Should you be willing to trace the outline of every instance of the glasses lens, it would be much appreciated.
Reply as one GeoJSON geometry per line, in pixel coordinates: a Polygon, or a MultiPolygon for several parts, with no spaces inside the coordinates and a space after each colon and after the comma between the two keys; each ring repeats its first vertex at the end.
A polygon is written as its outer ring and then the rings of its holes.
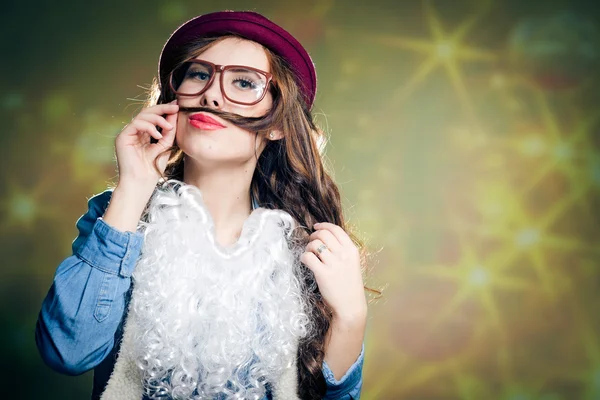
{"type": "Polygon", "coordinates": [[[184,64],[173,72],[172,77],[172,85],[177,94],[186,95],[196,95],[204,90],[214,72],[210,65],[198,62],[189,62],[184,64]]]}
{"type": "Polygon", "coordinates": [[[267,87],[267,77],[250,69],[236,67],[224,71],[223,80],[223,90],[225,91],[225,95],[234,102],[245,103],[252,103],[262,98],[263,95],[267,87]]]}

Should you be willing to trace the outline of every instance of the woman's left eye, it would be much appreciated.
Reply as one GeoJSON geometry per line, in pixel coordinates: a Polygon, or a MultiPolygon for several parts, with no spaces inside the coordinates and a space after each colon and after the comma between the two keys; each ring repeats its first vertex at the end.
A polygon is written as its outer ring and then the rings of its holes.
{"type": "Polygon", "coordinates": [[[256,85],[251,81],[247,79],[241,78],[237,78],[239,79],[234,80],[234,82],[239,88],[244,89],[254,89],[256,85]]]}

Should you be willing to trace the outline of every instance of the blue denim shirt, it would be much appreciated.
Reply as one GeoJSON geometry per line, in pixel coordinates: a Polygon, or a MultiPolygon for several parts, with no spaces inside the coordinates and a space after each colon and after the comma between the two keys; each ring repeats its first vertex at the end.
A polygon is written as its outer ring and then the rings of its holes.
{"type": "MultiPolygon", "coordinates": [[[[102,219],[113,191],[108,190],[91,198],[88,202],[88,211],[76,223],[79,233],[72,245],[73,255],[68,257],[58,266],[53,283],[44,301],[38,318],[35,335],[36,344],[45,363],[58,372],[70,375],[78,375],[94,368],[94,382],[92,399],[99,399],[112,372],[118,352],[125,312],[130,296],[131,276],[142,249],[143,237],[140,233],[122,232],[105,223],[102,219]]],[[[327,386],[326,400],[347,400],[360,398],[364,352],[364,347],[356,361],[340,380],[336,379],[325,361],[322,367],[327,386]]],[[[265,399],[271,398],[270,393],[265,399]]]]}

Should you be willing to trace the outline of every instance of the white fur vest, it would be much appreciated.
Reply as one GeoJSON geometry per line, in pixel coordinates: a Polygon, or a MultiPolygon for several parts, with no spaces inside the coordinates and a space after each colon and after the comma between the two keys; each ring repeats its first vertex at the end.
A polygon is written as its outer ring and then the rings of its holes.
{"type": "MultiPolygon", "coordinates": [[[[136,328],[135,324],[130,321],[126,321],[120,350],[113,372],[101,397],[101,400],[141,400],[143,396],[142,376],[129,350],[133,339],[136,328]]],[[[279,382],[273,384],[273,400],[298,400],[297,393],[298,380],[296,364],[295,360],[292,360],[292,365],[284,371],[279,382]]]]}
{"type": "MultiPolygon", "coordinates": [[[[197,385],[208,385],[221,375],[212,375],[206,371],[233,371],[234,382],[237,370],[238,354],[244,366],[252,356],[258,363],[252,379],[263,376],[269,382],[274,400],[297,400],[298,379],[296,359],[299,339],[309,333],[310,327],[306,306],[303,302],[303,278],[298,276],[299,266],[298,247],[290,240],[295,224],[291,216],[283,211],[255,209],[245,223],[239,240],[233,247],[223,248],[217,244],[213,235],[213,223],[197,188],[176,182],[166,184],[154,194],[139,229],[144,235],[144,246],[133,275],[134,282],[119,353],[101,400],[142,400],[147,376],[158,376],[178,384],[183,393],[197,385]],[[179,357],[177,363],[170,365],[172,353],[179,357]],[[218,319],[224,315],[228,315],[229,325],[218,319]],[[190,371],[205,371],[203,378],[190,371]],[[139,360],[144,360],[145,371],[141,369],[139,360]],[[259,317],[243,318],[245,314],[259,317]],[[148,367],[146,360],[154,363],[148,367]]],[[[224,378],[211,387],[219,389],[224,378]]],[[[179,400],[189,395],[172,395],[179,400]]]]}

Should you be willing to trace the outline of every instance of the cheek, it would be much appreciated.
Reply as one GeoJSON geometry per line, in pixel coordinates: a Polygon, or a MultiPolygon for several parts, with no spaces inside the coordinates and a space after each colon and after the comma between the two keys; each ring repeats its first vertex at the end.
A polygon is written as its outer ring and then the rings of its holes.
{"type": "Polygon", "coordinates": [[[232,137],[231,140],[227,140],[226,146],[230,146],[231,150],[236,152],[242,155],[254,155],[260,148],[260,138],[255,138],[255,134],[249,132],[244,131],[240,132],[236,132],[232,137]]]}
{"type": "Polygon", "coordinates": [[[268,112],[272,107],[273,103],[271,95],[269,94],[260,103],[252,107],[253,108],[251,117],[256,117],[263,116],[268,113],[268,112]]]}
{"type": "Polygon", "coordinates": [[[271,108],[273,104],[273,100],[271,94],[268,94],[261,102],[253,106],[234,106],[231,112],[247,117],[260,117],[266,115],[271,108]]]}

